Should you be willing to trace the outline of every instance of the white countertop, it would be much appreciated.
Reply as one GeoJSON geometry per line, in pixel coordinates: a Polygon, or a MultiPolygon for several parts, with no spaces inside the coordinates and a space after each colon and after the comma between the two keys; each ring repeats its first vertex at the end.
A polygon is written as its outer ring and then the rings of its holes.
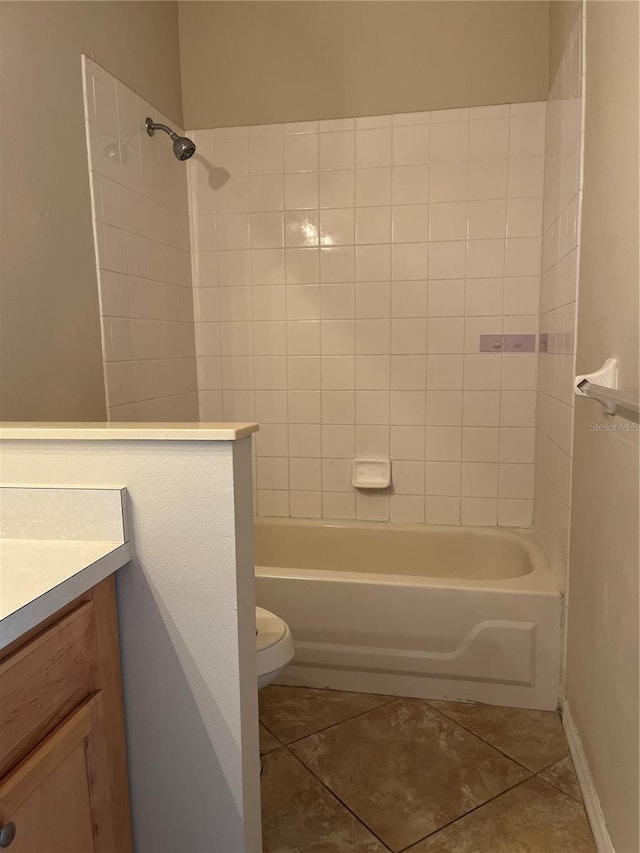
{"type": "Polygon", "coordinates": [[[0,439],[11,440],[127,440],[202,441],[229,441],[238,440],[259,430],[257,423],[227,423],[205,422],[165,423],[156,422],[148,423],[91,422],[64,423],[44,422],[2,422],[0,426],[0,439]]]}
{"type": "Polygon", "coordinates": [[[0,649],[4,647],[123,566],[131,559],[131,548],[128,542],[27,539],[2,538],[0,542],[0,649]]]}

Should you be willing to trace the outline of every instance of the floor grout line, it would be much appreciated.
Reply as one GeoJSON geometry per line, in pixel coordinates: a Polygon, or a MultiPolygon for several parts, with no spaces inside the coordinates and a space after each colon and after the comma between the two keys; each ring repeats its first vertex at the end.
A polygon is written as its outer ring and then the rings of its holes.
{"type": "Polygon", "coordinates": [[[499,793],[482,803],[450,821],[432,832],[411,843],[411,844],[396,853],[410,853],[411,849],[421,842],[474,813],[482,809],[489,804],[511,792],[516,788],[530,781],[532,777],[528,777],[499,793]]]}
{"type": "MultiPolygon", "coordinates": [[[[542,774],[569,756],[568,752],[536,771],[534,771],[480,735],[432,705],[429,700],[412,697],[388,696],[379,704],[286,743],[273,733],[269,727],[260,719],[261,723],[281,744],[303,769],[307,771],[337,803],[341,805],[363,828],[382,844],[385,851],[394,852],[390,846],[310,767],[306,764],[303,758],[294,752],[294,747],[306,739],[328,731],[350,721],[357,719],[401,700],[414,699],[424,704],[437,715],[485,744],[507,760],[527,773],[526,777],[513,784],[508,786],[502,791],[423,836],[422,836],[394,853],[409,853],[418,844],[485,807],[521,786],[536,779],[552,788],[570,802],[581,805],[584,812],[584,802],[573,797],[552,781],[541,778],[542,774]]],[[[353,693],[353,691],[334,691],[342,693],[353,693]]]]}
{"type": "MultiPolygon", "coordinates": [[[[521,784],[531,779],[535,774],[518,762],[513,762],[525,770],[529,775],[515,784],[506,788],[498,794],[459,816],[443,826],[412,842],[409,847],[402,848],[398,853],[409,850],[410,848],[441,829],[459,820],[477,810],[493,800],[496,799],[521,784]]],[[[304,737],[285,745],[285,746],[312,775],[364,826],[384,844],[385,842],[342,800],[333,789],[320,778],[316,774],[304,761],[301,757],[297,756],[290,747],[307,738],[304,737]]],[[[485,743],[495,750],[495,748],[477,735],[431,706],[427,700],[422,700],[418,699],[417,701],[427,704],[429,708],[454,725],[458,726],[465,731],[485,743]]],[[[374,708],[369,709],[349,719],[356,719],[374,711],[381,707],[386,707],[394,702],[413,697],[393,697],[390,701],[374,708]]],[[[335,723],[313,734],[317,734],[330,729],[342,724],[340,723],[335,723]]],[[[511,761],[510,757],[496,749],[496,751],[511,761]]],[[[341,722],[346,722],[349,720],[345,720],[341,722]]]]}
{"type": "Polygon", "coordinates": [[[384,842],[380,836],[371,829],[329,786],[298,756],[287,746],[284,747],[306,771],[321,784],[323,788],[355,818],[358,823],[362,826],[383,845],[386,851],[393,853],[392,849],[384,842]]]}
{"type": "Polygon", "coordinates": [[[269,733],[273,737],[277,740],[279,746],[277,746],[270,750],[264,753],[260,752],[259,755],[267,754],[284,745],[280,739],[263,721],[259,716],[258,718],[259,724],[265,728],[269,733]]]}
{"type": "MultiPolygon", "coordinates": [[[[534,771],[492,743],[463,724],[447,715],[447,714],[430,704],[429,700],[420,700],[427,703],[432,710],[446,719],[482,741],[497,752],[509,760],[526,770],[531,776],[536,775],[564,758],[566,756],[556,759],[540,771],[534,771]]],[[[461,703],[465,705],[470,703],[461,703]]]]}
{"type": "MultiPolygon", "coordinates": [[[[383,707],[392,703],[403,697],[390,696],[384,701],[377,705],[333,723],[302,736],[286,742],[278,738],[283,745],[288,746],[298,743],[303,740],[326,731],[348,721],[353,720],[379,708],[383,707]]],[[[260,716],[259,721],[265,725],[260,716]]],[[[336,692],[348,692],[346,691],[333,691],[336,692]]],[[[357,695],[364,695],[362,694],[354,694],[357,695]]]]}

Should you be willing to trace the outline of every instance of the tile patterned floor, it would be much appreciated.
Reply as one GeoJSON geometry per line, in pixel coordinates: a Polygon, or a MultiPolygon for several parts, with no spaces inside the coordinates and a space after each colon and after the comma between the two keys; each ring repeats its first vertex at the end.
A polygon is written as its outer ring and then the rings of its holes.
{"type": "Polygon", "coordinates": [[[263,853],[508,853],[596,853],[559,717],[554,713],[439,701],[432,701],[271,685],[260,692],[260,747],[262,755],[263,853]]]}

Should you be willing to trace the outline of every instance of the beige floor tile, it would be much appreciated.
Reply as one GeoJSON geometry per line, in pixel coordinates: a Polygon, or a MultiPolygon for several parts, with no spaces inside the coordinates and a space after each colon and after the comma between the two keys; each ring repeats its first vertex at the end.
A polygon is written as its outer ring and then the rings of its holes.
{"type": "Polygon", "coordinates": [[[568,756],[540,773],[539,776],[551,784],[556,786],[565,793],[578,801],[582,803],[582,797],[571,758],[568,756]]]}
{"type": "Polygon", "coordinates": [[[295,758],[284,748],[264,755],[264,769],[261,781],[262,798],[263,853],[387,853],[387,849],[295,758]]]}
{"type": "Polygon", "coordinates": [[[432,706],[474,733],[532,771],[537,772],[566,756],[568,752],[564,733],[559,715],[553,712],[518,709],[471,703],[431,701],[432,706]]]}
{"type": "Polygon", "coordinates": [[[595,847],[586,816],[581,805],[538,778],[534,777],[412,847],[405,853],[595,853],[595,847]]]}
{"type": "Polygon", "coordinates": [[[391,701],[393,697],[339,691],[270,685],[259,692],[260,718],[282,742],[289,743],[391,701]]]}
{"type": "Polygon", "coordinates": [[[422,700],[400,699],[293,744],[292,750],[387,846],[396,851],[400,850],[476,807],[527,777],[527,771],[509,760],[481,740],[433,710],[422,700]]]}
{"type": "Polygon", "coordinates": [[[260,722],[259,728],[260,754],[264,754],[282,746],[281,742],[260,722]]]}

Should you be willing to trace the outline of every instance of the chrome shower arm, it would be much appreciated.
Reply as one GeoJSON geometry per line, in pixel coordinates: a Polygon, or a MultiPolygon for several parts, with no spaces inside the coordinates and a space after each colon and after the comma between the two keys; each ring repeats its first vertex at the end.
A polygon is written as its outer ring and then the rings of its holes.
{"type": "Polygon", "coordinates": [[[178,139],[178,134],[169,127],[161,123],[156,123],[149,117],[147,117],[145,123],[146,130],[149,136],[153,136],[156,130],[161,130],[165,132],[169,135],[172,140],[178,139]]]}

